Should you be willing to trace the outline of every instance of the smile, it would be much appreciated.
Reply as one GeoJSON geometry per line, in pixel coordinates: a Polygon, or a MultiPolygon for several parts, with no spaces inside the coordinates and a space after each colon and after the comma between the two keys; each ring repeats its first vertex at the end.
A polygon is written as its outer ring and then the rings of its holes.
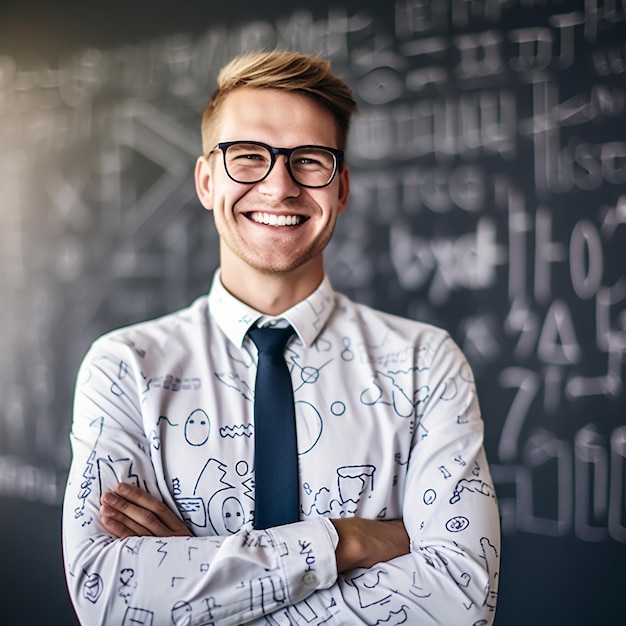
{"type": "Polygon", "coordinates": [[[279,227],[284,226],[293,226],[301,223],[306,219],[302,216],[294,215],[279,215],[262,212],[253,212],[248,214],[248,217],[253,221],[261,224],[279,227]]]}

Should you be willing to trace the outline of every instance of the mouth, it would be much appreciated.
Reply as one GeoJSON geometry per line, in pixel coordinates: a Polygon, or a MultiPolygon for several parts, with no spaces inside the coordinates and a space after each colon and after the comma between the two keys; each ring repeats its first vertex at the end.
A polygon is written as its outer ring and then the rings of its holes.
{"type": "Polygon", "coordinates": [[[261,212],[256,211],[256,212],[245,213],[247,218],[256,223],[277,227],[294,226],[301,224],[309,218],[301,215],[278,215],[273,213],[261,212]]]}

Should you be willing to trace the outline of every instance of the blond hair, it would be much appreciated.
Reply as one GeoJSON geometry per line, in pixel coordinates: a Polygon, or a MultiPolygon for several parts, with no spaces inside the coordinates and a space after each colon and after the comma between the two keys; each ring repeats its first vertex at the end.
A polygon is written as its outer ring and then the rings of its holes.
{"type": "Polygon", "coordinates": [[[205,155],[214,148],[220,111],[225,97],[233,90],[240,87],[263,88],[271,88],[308,94],[321,100],[331,111],[336,121],[338,145],[339,149],[345,149],[352,115],[357,112],[357,106],[349,87],[331,71],[330,62],[319,57],[293,52],[275,50],[270,52],[247,53],[236,57],[223,67],[217,78],[217,88],[207,103],[202,116],[202,137],[203,151],[205,155]]]}

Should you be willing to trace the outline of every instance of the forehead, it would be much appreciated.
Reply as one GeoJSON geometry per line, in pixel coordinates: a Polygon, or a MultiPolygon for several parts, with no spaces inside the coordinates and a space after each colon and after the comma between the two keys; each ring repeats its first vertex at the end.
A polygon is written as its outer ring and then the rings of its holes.
{"type": "Polygon", "coordinates": [[[222,104],[219,126],[219,141],[246,139],[261,141],[280,147],[290,147],[306,144],[316,144],[337,147],[337,126],[331,111],[317,98],[301,93],[269,88],[253,88],[243,87],[234,90],[226,96],[222,104]]]}

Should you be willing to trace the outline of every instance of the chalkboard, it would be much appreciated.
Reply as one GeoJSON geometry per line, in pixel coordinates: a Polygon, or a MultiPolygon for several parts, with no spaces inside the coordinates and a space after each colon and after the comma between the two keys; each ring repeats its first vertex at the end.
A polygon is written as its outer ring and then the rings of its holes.
{"type": "MultiPolygon", "coordinates": [[[[16,566],[0,575],[10,623],[17,623],[33,596],[46,598],[72,619],[63,588],[60,553],[43,548],[42,536],[58,543],[58,515],[69,459],[68,434],[75,372],[88,344],[106,330],[177,309],[207,290],[218,256],[216,230],[195,196],[191,171],[200,149],[199,116],[222,64],[241,51],[278,47],[325,55],[354,90],[361,112],[354,122],[347,157],[352,175],[352,197],[325,258],[334,287],[375,307],[446,327],[467,354],[475,373],[486,427],[486,444],[502,514],[503,550],[497,625],[621,623],[626,545],[626,4],[611,0],[405,0],[351,3],[338,1],[293,6],[285,2],[239,14],[233,6],[176,16],[154,4],[151,32],[137,10],[122,9],[98,23],[74,12],[74,25],[90,23],[91,40],[82,28],[46,52],[41,41],[29,54],[19,37],[0,39],[0,363],[0,542],[16,566]]],[[[32,607],[32,624],[46,620],[49,602],[32,607]]]]}

